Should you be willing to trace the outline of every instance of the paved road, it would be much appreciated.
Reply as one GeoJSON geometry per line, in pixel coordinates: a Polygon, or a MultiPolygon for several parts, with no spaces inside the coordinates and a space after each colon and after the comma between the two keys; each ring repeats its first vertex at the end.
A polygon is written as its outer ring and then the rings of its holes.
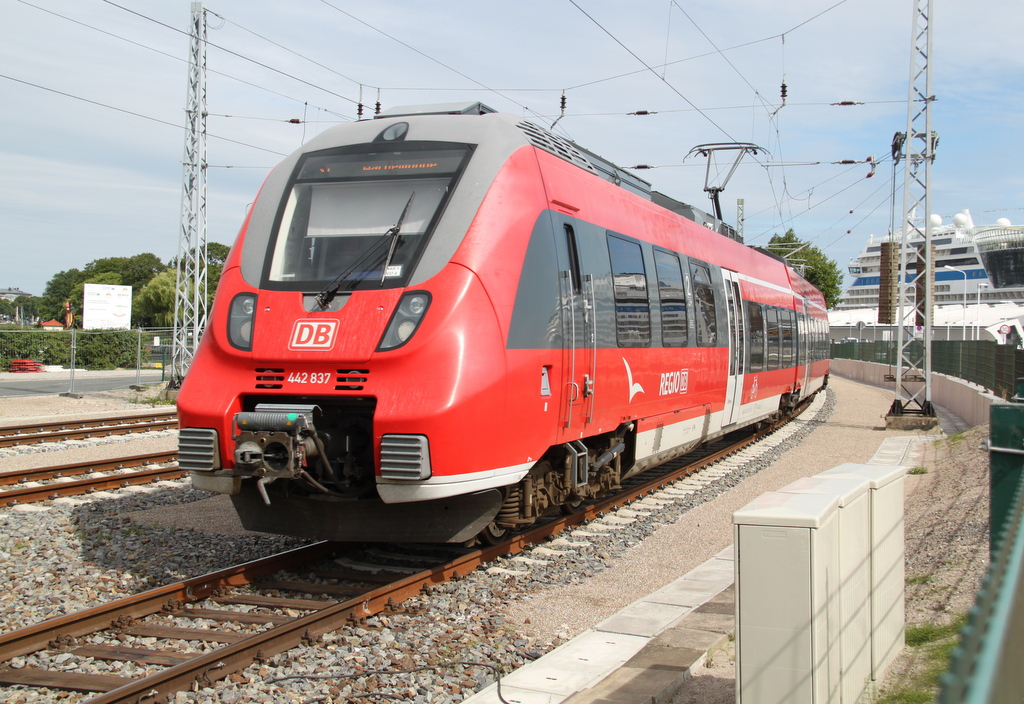
{"type": "MultiPolygon", "coordinates": [[[[0,398],[58,394],[70,391],[70,375],[66,373],[61,375],[47,374],[21,374],[12,380],[12,375],[3,375],[8,378],[0,378],[0,398]]],[[[79,393],[86,393],[116,389],[124,389],[135,383],[137,378],[135,372],[127,372],[123,375],[115,375],[91,376],[87,373],[76,373],[74,383],[74,392],[79,393]]],[[[141,384],[161,382],[161,372],[146,371],[141,374],[141,384]]]]}

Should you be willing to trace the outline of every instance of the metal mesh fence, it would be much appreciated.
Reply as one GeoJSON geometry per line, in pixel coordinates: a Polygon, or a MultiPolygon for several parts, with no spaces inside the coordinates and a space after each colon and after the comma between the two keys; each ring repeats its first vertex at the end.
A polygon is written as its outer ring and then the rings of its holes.
{"type": "Polygon", "coordinates": [[[9,372],[13,361],[33,361],[44,367],[60,367],[70,369],[74,351],[74,368],[85,370],[159,368],[169,361],[172,336],[170,328],[108,331],[84,331],[0,330],[0,372],[9,372]]]}
{"type": "MultiPolygon", "coordinates": [[[[981,385],[1004,399],[1012,397],[1016,390],[1016,379],[1024,374],[1024,351],[1011,345],[1001,345],[989,340],[975,341],[932,341],[932,371],[960,378],[981,385]]],[[[896,361],[896,343],[892,341],[852,342],[833,343],[831,347],[831,358],[847,359],[884,364],[895,367],[896,361]]],[[[923,347],[911,347],[908,351],[916,351],[919,355],[923,354],[923,347]]],[[[923,359],[912,360],[919,366],[923,366],[923,359]]]]}

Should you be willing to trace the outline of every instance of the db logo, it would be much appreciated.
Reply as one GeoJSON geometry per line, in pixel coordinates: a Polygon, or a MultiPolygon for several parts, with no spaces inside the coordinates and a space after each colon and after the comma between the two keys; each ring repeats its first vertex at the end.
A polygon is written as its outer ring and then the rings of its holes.
{"type": "Polygon", "coordinates": [[[328,350],[333,347],[339,321],[333,320],[320,320],[299,320],[295,323],[288,347],[293,350],[328,350]]]}

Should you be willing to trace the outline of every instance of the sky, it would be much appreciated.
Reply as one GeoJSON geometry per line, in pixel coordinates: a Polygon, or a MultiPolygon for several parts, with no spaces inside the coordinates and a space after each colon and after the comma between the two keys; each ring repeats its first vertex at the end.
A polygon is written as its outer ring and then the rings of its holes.
{"type": "MultiPolygon", "coordinates": [[[[623,167],[653,166],[635,173],[669,196],[711,211],[705,188],[706,159],[688,155],[697,144],[753,142],[760,152],[745,157],[720,197],[725,221],[737,224],[737,198],[744,201],[743,233],[748,244],[759,245],[791,228],[845,268],[871,234],[883,235],[902,218],[903,161],[894,176],[890,150],[894,133],[906,131],[911,59],[912,0],[735,0],[726,3],[701,0],[430,0],[294,0],[288,4],[231,0],[208,0],[208,241],[231,244],[269,168],[326,128],[357,119],[358,102],[369,118],[379,97],[382,107],[475,100],[534,121],[623,167]]],[[[53,275],[100,258],[152,253],[167,262],[179,247],[191,2],[184,0],[0,0],[4,29],[0,49],[0,288],[16,288],[40,296],[53,275]]],[[[941,138],[932,170],[932,211],[945,219],[968,208],[979,226],[1003,217],[1024,224],[1024,38],[1024,2],[1008,0],[971,3],[932,0],[932,128],[941,138]]],[[[729,169],[731,157],[723,155],[712,168],[713,182],[729,169]]]]}

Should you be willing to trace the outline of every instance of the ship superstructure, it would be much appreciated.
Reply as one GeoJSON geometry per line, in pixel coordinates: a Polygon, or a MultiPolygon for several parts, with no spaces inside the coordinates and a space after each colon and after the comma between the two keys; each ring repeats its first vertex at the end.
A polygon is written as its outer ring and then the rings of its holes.
{"type": "MultiPolygon", "coordinates": [[[[965,210],[953,217],[950,223],[943,224],[940,216],[932,215],[932,241],[935,248],[935,278],[934,301],[937,306],[958,305],[979,302],[1009,301],[1024,304],[1024,286],[995,288],[986,271],[979,256],[976,238],[994,231],[1024,231],[1024,226],[1014,226],[1005,218],[1001,218],[991,225],[976,226],[969,211],[965,210]]],[[[882,244],[889,241],[900,241],[901,234],[881,236],[871,235],[858,257],[851,260],[847,271],[856,278],[846,290],[837,308],[846,310],[872,308],[877,309],[881,282],[880,268],[882,244]]],[[[908,273],[908,280],[904,285],[905,294],[912,301],[914,296],[913,273],[908,273]]],[[[903,253],[923,242],[922,237],[914,236],[903,253]]]]}

